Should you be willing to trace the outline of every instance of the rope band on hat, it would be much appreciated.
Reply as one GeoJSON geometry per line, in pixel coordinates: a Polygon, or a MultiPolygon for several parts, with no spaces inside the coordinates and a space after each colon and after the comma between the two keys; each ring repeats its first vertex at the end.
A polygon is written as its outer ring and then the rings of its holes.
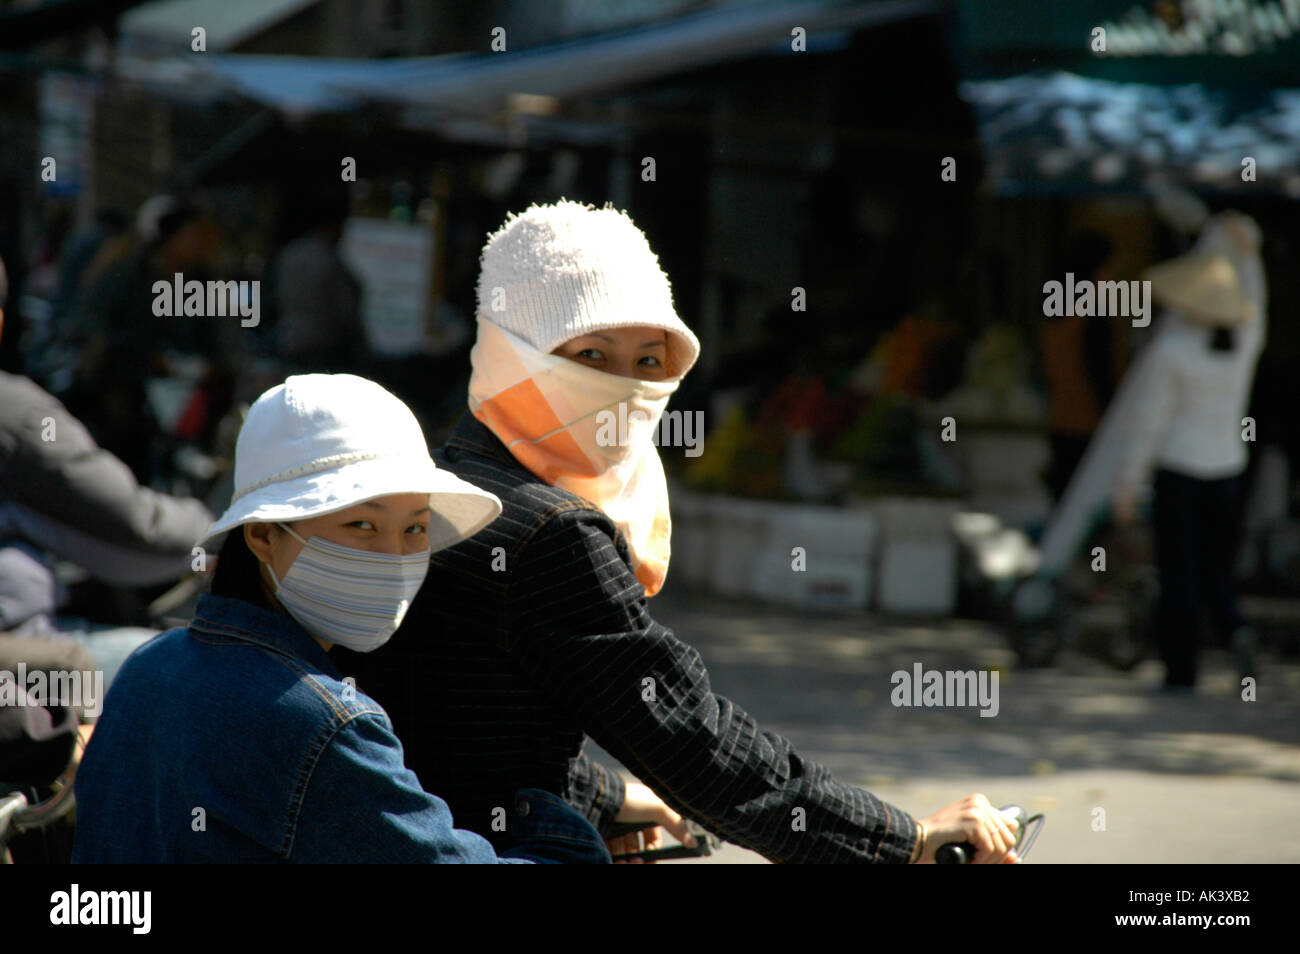
{"type": "Polygon", "coordinates": [[[353,452],[355,453],[340,454],[318,459],[309,463],[285,470],[254,482],[241,489],[232,496],[232,502],[254,491],[270,484],[330,469],[337,465],[390,456],[374,452],[353,452]]]}

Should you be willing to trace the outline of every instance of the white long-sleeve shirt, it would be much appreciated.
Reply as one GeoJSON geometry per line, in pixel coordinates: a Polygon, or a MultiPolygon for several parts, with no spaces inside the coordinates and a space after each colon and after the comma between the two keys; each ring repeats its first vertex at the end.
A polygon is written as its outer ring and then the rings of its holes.
{"type": "Polygon", "coordinates": [[[1207,346],[1214,330],[1190,325],[1170,314],[1182,326],[1170,329],[1149,344],[1153,351],[1144,369],[1135,418],[1131,423],[1131,445],[1122,480],[1127,486],[1135,487],[1146,481],[1154,464],[1201,480],[1234,476],[1245,470],[1248,460],[1242,422],[1247,410],[1255,369],[1262,346],[1259,323],[1234,331],[1238,339],[1232,352],[1213,351],[1207,346]]]}
{"type": "MultiPolygon", "coordinates": [[[[1130,445],[1121,474],[1121,485],[1134,489],[1146,481],[1154,465],[1200,479],[1220,479],[1241,474],[1249,461],[1242,420],[1247,412],[1257,361],[1265,343],[1267,298],[1262,262],[1258,255],[1234,256],[1244,294],[1258,305],[1256,320],[1233,331],[1236,343],[1232,351],[1214,351],[1208,346],[1215,330],[1189,322],[1174,310],[1164,313],[1164,327],[1149,344],[1150,353],[1133,372],[1141,375],[1133,419],[1130,423],[1130,445]]],[[[1233,253],[1218,234],[1209,234],[1198,245],[1198,251],[1233,253]]]]}

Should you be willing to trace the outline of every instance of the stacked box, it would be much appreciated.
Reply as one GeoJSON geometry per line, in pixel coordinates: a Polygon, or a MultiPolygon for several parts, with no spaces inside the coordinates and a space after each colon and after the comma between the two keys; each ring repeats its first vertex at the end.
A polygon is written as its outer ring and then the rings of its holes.
{"type": "Polygon", "coordinates": [[[880,519],[881,543],[876,594],[876,608],[884,612],[905,614],[950,615],[956,607],[958,580],[958,548],[952,529],[952,520],[960,505],[950,500],[889,498],[877,502],[875,510],[880,519]]]}
{"type": "Polygon", "coordinates": [[[762,501],[719,496],[711,499],[709,507],[712,542],[709,571],[709,585],[712,592],[724,597],[739,598],[750,594],[757,558],[766,536],[766,525],[772,504],[762,501]]]}
{"type": "Polygon", "coordinates": [[[768,518],[766,540],[758,557],[750,593],[757,599],[804,609],[831,611],[863,609],[869,604],[872,582],[871,568],[877,532],[877,520],[869,511],[772,503],[768,518]]]}
{"type": "Polygon", "coordinates": [[[707,586],[712,556],[712,538],[710,518],[710,497],[674,487],[670,491],[670,512],[672,523],[671,553],[668,579],[681,585],[696,587],[707,586]]]}

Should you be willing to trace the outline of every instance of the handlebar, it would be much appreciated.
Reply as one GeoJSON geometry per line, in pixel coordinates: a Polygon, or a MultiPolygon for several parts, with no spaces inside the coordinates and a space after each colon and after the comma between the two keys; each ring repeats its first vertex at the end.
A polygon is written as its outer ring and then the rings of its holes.
{"type": "MultiPolygon", "coordinates": [[[[1022,860],[1026,856],[1042,827],[1045,816],[1041,813],[1031,816],[1019,805],[1009,805],[999,810],[1007,819],[1015,821],[1018,825],[1014,849],[1022,860]],[[1026,832],[1029,826],[1036,822],[1032,833],[1026,841],[1026,832]]],[[[975,846],[969,842],[949,842],[942,845],[935,851],[935,864],[968,864],[972,862],[976,852],[975,846]]]]}
{"type": "MultiPolygon", "coordinates": [[[[614,856],[619,861],[630,861],[636,859],[647,861],[656,861],[708,856],[721,847],[721,840],[692,821],[686,820],[687,827],[696,840],[696,846],[675,845],[658,849],[646,849],[614,856]]],[[[613,825],[607,837],[612,838],[654,828],[658,822],[627,822],[613,825]]]]}
{"type": "MultiPolygon", "coordinates": [[[[638,858],[655,861],[707,856],[720,847],[721,839],[688,820],[689,829],[696,836],[697,846],[691,848],[681,845],[617,855],[619,861],[628,861],[638,858]]],[[[1014,848],[1021,860],[1025,858],[1042,829],[1045,819],[1044,813],[1029,815],[1026,809],[1017,805],[1008,805],[998,810],[1007,818],[1018,823],[1014,848]]],[[[970,864],[976,853],[976,847],[970,842],[948,842],[936,849],[935,860],[937,864],[970,864]]],[[[654,827],[658,823],[648,822],[615,824],[607,837],[611,838],[654,827]]]]}
{"type": "Polygon", "coordinates": [[[33,802],[25,791],[19,790],[0,793],[0,864],[11,864],[13,860],[8,845],[14,838],[28,831],[45,827],[68,815],[75,808],[74,782],[77,763],[75,752],[63,774],[50,783],[56,789],[42,800],[38,791],[32,789],[33,802]]]}

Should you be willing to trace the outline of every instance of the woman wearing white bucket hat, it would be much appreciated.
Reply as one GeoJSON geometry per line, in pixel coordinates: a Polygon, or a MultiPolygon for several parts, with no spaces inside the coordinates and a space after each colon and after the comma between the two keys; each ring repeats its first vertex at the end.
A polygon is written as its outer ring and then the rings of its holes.
{"type": "MultiPolygon", "coordinates": [[[[445,802],[426,792],[408,768],[384,710],[343,675],[327,653],[337,644],[365,653],[383,644],[396,629],[424,579],[430,552],[458,543],[490,524],[501,512],[500,500],[433,464],[416,418],[401,401],[374,382],[350,375],[301,375],[265,392],[251,408],[237,443],[233,502],[204,539],[232,530],[221,551],[211,593],[201,596],[191,625],[162,634],[133,654],[120,671],[77,774],[78,818],[74,862],[361,861],[495,862],[501,860],[483,838],[454,828],[445,802]]],[[[512,826],[520,836],[511,861],[608,862],[608,855],[593,828],[552,793],[520,787],[512,826]]]]}
{"type": "Polygon", "coordinates": [[[432,558],[430,574],[439,597],[418,597],[400,634],[384,649],[357,661],[370,688],[390,711],[414,769],[449,800],[459,822],[503,845],[508,842],[491,828],[491,808],[515,786],[526,783],[565,793],[604,834],[614,835],[616,823],[654,822],[689,843],[683,815],[774,860],[789,862],[931,862],[939,843],[964,840],[977,844],[977,862],[1012,862],[1013,827],[979,794],[948,806],[920,822],[862,789],[838,781],[730,701],[714,694],[699,654],[648,615],[645,598],[659,592],[668,569],[670,526],[665,480],[653,439],[665,404],[699,354],[699,343],[673,309],[670,285],[645,237],[624,213],[563,201],[514,215],[489,239],[482,257],[468,409],[439,456],[439,465],[495,492],[504,502],[503,516],[481,534],[432,558]],[[585,732],[648,783],[632,785],[580,754],[585,732]],[[794,809],[806,813],[806,831],[790,829],[794,809]]]}

